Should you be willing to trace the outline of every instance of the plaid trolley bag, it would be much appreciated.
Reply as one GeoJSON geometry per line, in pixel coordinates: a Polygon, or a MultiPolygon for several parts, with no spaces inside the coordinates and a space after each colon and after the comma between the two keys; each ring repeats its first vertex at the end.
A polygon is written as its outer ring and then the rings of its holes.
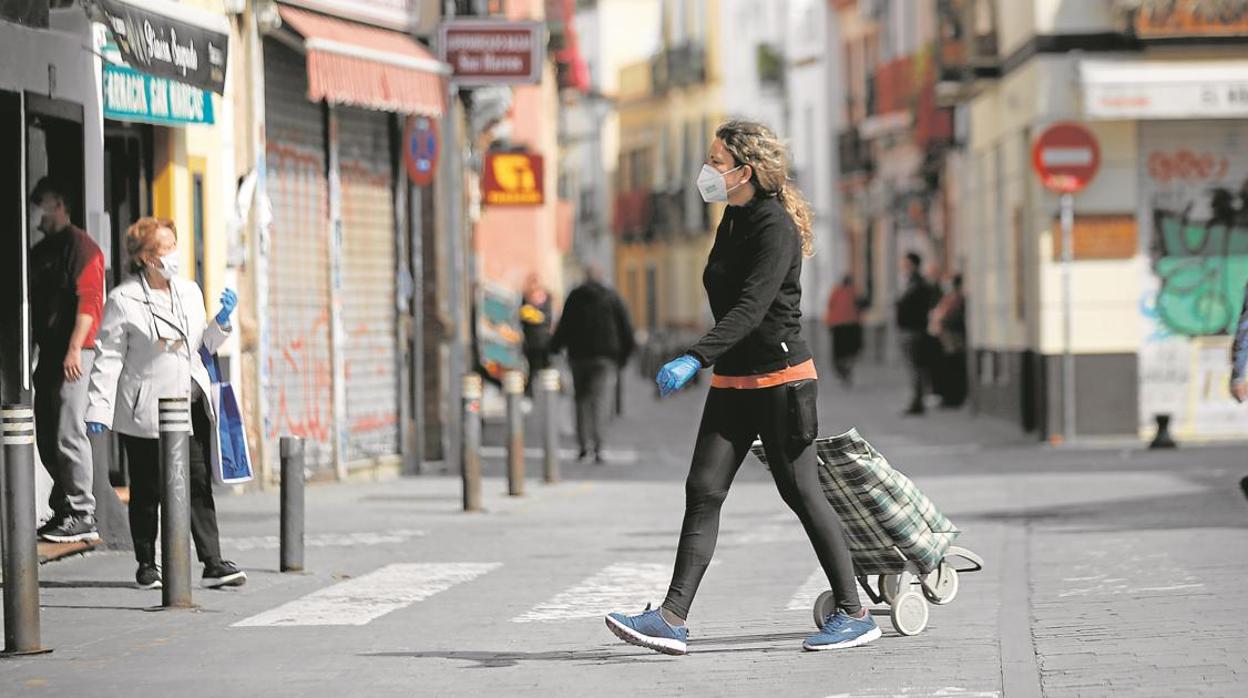
{"type": "MultiPolygon", "coordinates": [[[[820,480],[825,494],[843,523],[859,583],[873,602],[890,604],[893,627],[903,635],[916,635],[927,626],[930,602],[939,605],[951,603],[958,593],[958,573],[982,570],[984,562],[972,552],[952,544],[960,532],[905,475],[893,469],[885,458],[853,429],[841,435],[815,440],[820,480]],[[956,568],[954,558],[964,559],[969,565],[956,568]],[[876,576],[874,588],[868,577],[876,576]]],[[[816,627],[821,625],[836,603],[831,590],[820,595],[813,609],[816,627]]],[[[765,466],[767,460],[760,442],[753,443],[752,451],[765,466]]]]}

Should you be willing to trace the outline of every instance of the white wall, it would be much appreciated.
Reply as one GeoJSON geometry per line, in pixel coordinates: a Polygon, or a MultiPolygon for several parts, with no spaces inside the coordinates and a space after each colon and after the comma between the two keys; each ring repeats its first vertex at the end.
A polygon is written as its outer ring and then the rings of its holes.
{"type": "Polygon", "coordinates": [[[823,0],[790,0],[787,21],[787,58],[788,129],[790,149],[799,178],[798,183],[810,202],[814,213],[815,257],[806,260],[803,267],[803,316],[812,322],[818,320],[834,282],[834,274],[844,264],[835,258],[835,222],[839,220],[837,201],[833,195],[836,179],[834,138],[838,129],[839,110],[833,108],[833,65],[826,47],[833,45],[828,5],[823,0]]]}
{"type": "Polygon", "coordinates": [[[724,113],[729,118],[747,118],[768,124],[783,137],[791,137],[786,119],[784,94],[773,87],[764,87],[760,82],[757,61],[758,47],[762,44],[769,44],[783,55],[786,47],[787,7],[793,0],[772,0],[766,3],[753,0],[720,0],[719,63],[715,70],[724,81],[723,102],[724,113]]]}
{"type": "MultiPolygon", "coordinates": [[[[967,287],[975,312],[971,314],[971,342],[977,347],[1016,350],[1030,347],[1046,354],[1060,353],[1063,345],[1061,266],[1053,260],[1053,231],[1058,205],[1057,198],[1040,187],[1029,163],[1029,144],[1050,122],[1079,118],[1073,57],[1046,56],[1034,59],[984,91],[970,104],[971,140],[966,165],[960,217],[966,231],[967,287]],[[1024,318],[1018,318],[1014,311],[1014,286],[1019,253],[1027,254],[1024,318]],[[1022,208],[1025,251],[1017,247],[1011,218],[1017,206],[1022,208]]],[[[1133,353],[1140,345],[1135,317],[1141,279],[1134,259],[1075,262],[1072,282],[1075,300],[1073,344],[1077,353],[1133,353]]],[[[1076,214],[1132,214],[1137,202],[1135,131],[1132,122],[1101,122],[1088,125],[1101,145],[1102,168],[1089,187],[1075,197],[1076,214]]]]}

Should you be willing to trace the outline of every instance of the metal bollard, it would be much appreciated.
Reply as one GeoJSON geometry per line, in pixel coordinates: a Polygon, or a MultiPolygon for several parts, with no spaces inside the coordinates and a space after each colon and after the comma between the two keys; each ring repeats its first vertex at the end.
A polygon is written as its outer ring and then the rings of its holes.
{"type": "Polygon", "coordinates": [[[172,398],[160,398],[158,402],[161,457],[160,467],[163,483],[161,510],[161,547],[163,571],[162,608],[188,608],[192,606],[191,577],[189,482],[189,456],[191,424],[190,401],[185,397],[172,398]]]}
{"type": "Polygon", "coordinates": [[[522,410],[522,403],[524,388],[524,374],[519,371],[508,371],[504,376],[503,384],[506,401],[506,420],[508,437],[507,452],[508,492],[509,496],[522,496],[524,492],[525,458],[524,420],[522,410]]]}
{"type": "Polygon", "coordinates": [[[3,599],[5,644],[3,656],[13,656],[39,654],[51,651],[41,646],[38,565],[38,557],[35,526],[34,432],[34,413],[28,405],[16,404],[1,407],[4,459],[4,486],[3,549],[4,595],[3,599]]]}
{"type": "Polygon", "coordinates": [[[559,445],[557,416],[558,412],[558,395],[560,388],[560,372],[556,369],[543,369],[538,375],[538,386],[541,396],[544,457],[544,483],[555,483],[559,481],[559,445]]]}
{"type": "Polygon", "coordinates": [[[479,375],[471,373],[462,376],[462,433],[460,458],[463,493],[463,510],[471,512],[480,511],[482,507],[480,446],[482,429],[481,416],[482,381],[479,375]]]}
{"type": "Polygon", "coordinates": [[[1170,425],[1172,417],[1169,413],[1164,414],[1155,414],[1154,416],[1157,426],[1155,437],[1148,448],[1153,449],[1170,449],[1177,448],[1177,444],[1174,440],[1170,433],[1170,425]]]}
{"type": "Polygon", "coordinates": [[[304,569],[305,477],[305,460],[304,439],[297,437],[281,437],[280,443],[281,478],[280,483],[280,572],[298,572],[304,569]]]}

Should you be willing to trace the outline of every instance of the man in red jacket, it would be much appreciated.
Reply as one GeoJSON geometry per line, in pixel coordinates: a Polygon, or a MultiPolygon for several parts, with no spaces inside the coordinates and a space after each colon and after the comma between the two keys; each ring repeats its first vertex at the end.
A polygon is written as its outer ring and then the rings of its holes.
{"type": "Polygon", "coordinates": [[[99,247],[85,232],[71,224],[64,190],[45,177],[38,182],[30,198],[40,214],[38,228],[45,236],[31,250],[31,322],[39,357],[34,376],[37,443],[41,459],[54,483],[50,503],[54,516],[38,530],[41,538],[54,542],[97,541],[92,455],[85,424],[89,377],[95,356],[95,339],[102,315],[104,290],[104,257],[99,247]]]}

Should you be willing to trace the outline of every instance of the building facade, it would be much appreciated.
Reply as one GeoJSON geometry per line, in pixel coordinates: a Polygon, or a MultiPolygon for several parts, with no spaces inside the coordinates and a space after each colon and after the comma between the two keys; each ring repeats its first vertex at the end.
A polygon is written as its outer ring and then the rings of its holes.
{"type": "Polygon", "coordinates": [[[662,45],[650,59],[621,68],[618,98],[620,137],[613,215],[617,285],[632,314],[633,325],[653,337],[657,333],[679,337],[702,329],[710,319],[701,284],[701,274],[719,215],[702,201],[694,183],[713,137],[713,130],[725,115],[718,32],[721,3],[716,0],[664,2],[659,16],[662,45]]]}
{"type": "Polygon", "coordinates": [[[975,405],[980,411],[1003,416],[1044,437],[1062,436],[1064,320],[1071,312],[1075,437],[1122,436],[1152,438],[1156,415],[1170,415],[1176,439],[1213,439],[1243,434],[1244,421],[1227,396],[1229,336],[1248,275],[1244,190],[1248,166],[1242,154],[1248,105],[1243,98],[1247,9],[1202,2],[1091,2],[1078,4],[1038,0],[1022,3],[936,3],[942,18],[943,93],[965,113],[964,154],[956,168],[958,224],[961,229],[969,295],[975,405]],[[1092,183],[1075,197],[1071,308],[1064,307],[1057,197],[1040,186],[1031,166],[1033,142],[1048,125],[1064,121],[1081,122],[1095,135],[1102,163],[1092,183]]]}

